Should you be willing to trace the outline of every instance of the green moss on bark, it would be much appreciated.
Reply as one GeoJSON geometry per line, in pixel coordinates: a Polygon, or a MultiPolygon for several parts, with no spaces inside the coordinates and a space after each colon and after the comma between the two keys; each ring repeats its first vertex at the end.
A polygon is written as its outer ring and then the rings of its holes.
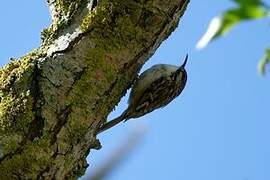
{"type": "Polygon", "coordinates": [[[34,119],[34,115],[33,108],[34,99],[32,93],[34,89],[33,85],[34,79],[34,72],[36,67],[34,61],[38,56],[37,52],[34,51],[17,61],[13,61],[1,69],[0,70],[0,143],[3,147],[4,151],[3,154],[5,155],[15,151],[19,145],[25,135],[29,132],[29,128],[31,123],[34,119]]]}
{"type": "Polygon", "coordinates": [[[0,167],[0,179],[15,179],[19,178],[25,179],[23,178],[30,179],[39,179],[38,174],[39,174],[47,169],[46,168],[51,166],[53,162],[51,155],[53,147],[50,143],[50,138],[47,138],[50,136],[43,136],[42,138],[37,141],[32,142],[28,141],[24,144],[25,149],[21,149],[19,153],[14,155],[7,161],[5,161],[1,162],[0,167]]]}
{"type": "Polygon", "coordinates": [[[73,113],[78,115],[81,117],[80,122],[84,121],[88,121],[87,115],[91,112],[98,112],[105,115],[112,106],[118,102],[122,94],[121,90],[123,86],[127,86],[130,82],[130,74],[131,72],[124,73],[119,76],[119,70],[123,67],[118,63],[122,61],[124,65],[128,58],[134,56],[144,48],[145,39],[150,39],[156,34],[145,29],[144,19],[152,19],[154,16],[149,9],[149,12],[143,2],[127,1],[123,2],[118,0],[110,1],[105,0],[100,2],[96,8],[84,17],[80,27],[82,31],[89,34],[94,43],[94,47],[89,49],[85,57],[85,61],[87,66],[79,81],[73,87],[70,98],[70,102],[79,102],[79,104],[75,104],[85,111],[78,113],[74,112],[80,109],[72,110],[73,113]],[[110,96],[110,102],[107,102],[101,105],[106,100],[102,101],[101,97],[106,98],[106,91],[111,91],[109,85],[117,81],[115,89],[121,92],[114,97],[110,96]],[[91,104],[91,102],[96,102],[99,98],[100,105],[91,104]],[[84,107],[90,107],[88,109],[84,107]]]}

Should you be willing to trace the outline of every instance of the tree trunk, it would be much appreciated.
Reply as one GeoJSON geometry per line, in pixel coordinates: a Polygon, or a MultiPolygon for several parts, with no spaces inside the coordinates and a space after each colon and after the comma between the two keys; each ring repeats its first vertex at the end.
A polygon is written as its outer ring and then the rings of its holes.
{"type": "Polygon", "coordinates": [[[43,41],[39,49],[33,51],[18,60],[11,62],[0,70],[0,179],[75,179],[84,174],[87,165],[86,157],[92,148],[98,149],[102,147],[96,137],[96,131],[100,125],[106,121],[106,117],[131,85],[141,67],[176,27],[180,18],[184,12],[189,0],[99,0],[48,0],[49,7],[52,15],[52,25],[41,33],[43,41]]]}

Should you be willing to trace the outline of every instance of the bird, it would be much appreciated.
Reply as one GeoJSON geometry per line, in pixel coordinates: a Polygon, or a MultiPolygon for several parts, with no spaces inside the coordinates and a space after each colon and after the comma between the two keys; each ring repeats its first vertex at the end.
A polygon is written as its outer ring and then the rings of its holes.
{"type": "Polygon", "coordinates": [[[178,96],[179,96],[185,87],[187,80],[187,73],[185,69],[186,64],[188,59],[188,54],[187,54],[182,65],[180,67],[178,66],[167,64],[158,64],[153,66],[142,73],[135,81],[130,93],[127,109],[118,117],[101,125],[98,130],[98,134],[107,130],[111,128],[119,123],[123,121],[125,122],[132,118],[136,118],[140,117],[157,109],[165,106],[178,96]]]}

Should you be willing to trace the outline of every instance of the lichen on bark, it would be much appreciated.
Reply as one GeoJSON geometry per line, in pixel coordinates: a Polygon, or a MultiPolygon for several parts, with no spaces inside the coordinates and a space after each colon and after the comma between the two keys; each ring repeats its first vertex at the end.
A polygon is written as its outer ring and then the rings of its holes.
{"type": "Polygon", "coordinates": [[[0,143],[4,148],[3,155],[10,153],[11,150],[16,150],[15,146],[16,147],[29,132],[32,129],[29,129],[31,123],[34,119],[33,107],[35,99],[33,92],[35,83],[34,77],[35,73],[35,64],[34,60],[38,57],[38,55],[35,50],[19,60],[17,61],[13,61],[8,64],[0,70],[0,143]]]}

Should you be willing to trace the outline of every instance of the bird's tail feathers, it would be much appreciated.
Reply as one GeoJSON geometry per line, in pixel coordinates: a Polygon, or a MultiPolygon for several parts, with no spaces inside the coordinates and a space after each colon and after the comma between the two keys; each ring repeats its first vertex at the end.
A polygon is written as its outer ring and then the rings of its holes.
{"type": "Polygon", "coordinates": [[[112,120],[107,122],[100,127],[97,133],[98,134],[107,130],[111,128],[119,123],[123,121],[126,122],[129,118],[129,114],[127,109],[126,111],[125,111],[118,117],[112,120]]]}

